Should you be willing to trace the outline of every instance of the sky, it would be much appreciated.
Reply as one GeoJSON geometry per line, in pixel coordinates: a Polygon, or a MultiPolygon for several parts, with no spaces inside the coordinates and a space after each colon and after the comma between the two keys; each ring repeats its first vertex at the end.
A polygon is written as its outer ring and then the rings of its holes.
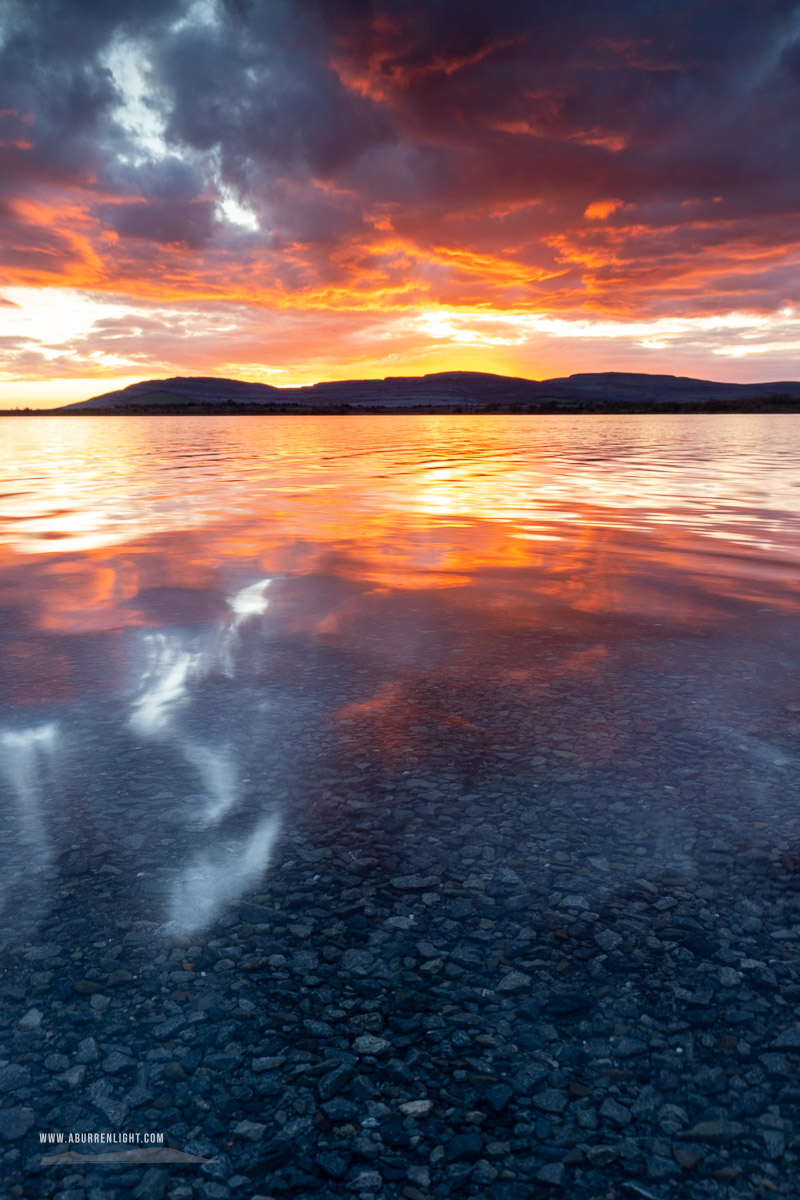
{"type": "Polygon", "coordinates": [[[105,0],[0,0],[0,406],[52,407],[146,378],[217,374],[281,385],[459,369],[493,371],[539,379],[581,371],[632,370],[746,382],[800,378],[800,6],[793,0],[105,0]]]}

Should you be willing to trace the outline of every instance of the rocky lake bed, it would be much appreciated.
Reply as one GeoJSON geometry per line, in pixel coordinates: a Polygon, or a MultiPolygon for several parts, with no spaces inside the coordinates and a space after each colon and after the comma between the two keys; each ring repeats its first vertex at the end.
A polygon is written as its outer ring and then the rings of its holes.
{"type": "Polygon", "coordinates": [[[31,418],[6,422],[0,568],[0,1197],[21,1200],[743,1200],[800,1197],[800,712],[796,421],[789,414],[564,416],[144,417],[31,418]]]}
{"type": "Polygon", "coordinates": [[[532,738],[529,700],[504,670],[472,690],[457,725],[436,728],[436,698],[418,681],[417,711],[427,711],[427,724],[380,730],[356,710],[328,739],[320,732],[293,747],[306,766],[299,785],[289,763],[272,774],[272,793],[283,820],[266,875],[197,929],[165,925],[158,889],[187,844],[180,820],[145,829],[154,795],[168,815],[171,797],[162,757],[141,761],[121,744],[108,750],[110,769],[93,786],[107,801],[65,813],[60,850],[38,879],[18,883],[17,910],[37,912],[36,921],[3,945],[0,1177],[9,1197],[63,1200],[226,1200],[237,1197],[478,1198],[516,1200],[538,1197],[732,1198],[796,1194],[800,1173],[800,851],[791,797],[796,791],[795,739],[800,706],[789,700],[744,742],[723,738],[724,713],[691,673],[647,680],[606,670],[590,682],[565,672],[553,677],[532,738]],[[81,1163],[90,1146],[75,1144],[73,1162],[41,1163],[69,1147],[40,1144],[41,1131],[163,1131],[164,1145],[190,1161],[81,1163]],[[111,778],[127,806],[123,830],[107,795],[111,778]]]}

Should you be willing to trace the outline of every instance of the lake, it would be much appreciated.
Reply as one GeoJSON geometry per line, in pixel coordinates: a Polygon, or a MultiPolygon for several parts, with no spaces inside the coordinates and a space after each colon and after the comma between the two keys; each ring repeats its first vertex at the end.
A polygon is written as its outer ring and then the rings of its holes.
{"type": "MultiPolygon", "coordinates": [[[[302,807],[324,762],[334,774],[354,769],[401,777],[411,770],[479,779],[507,752],[538,766],[545,787],[551,767],[655,790],[671,827],[682,824],[681,796],[696,799],[706,787],[708,816],[744,804],[746,819],[794,820],[786,788],[797,779],[800,528],[800,428],[791,416],[369,416],[5,419],[0,527],[4,671],[0,686],[7,795],[2,877],[10,898],[17,877],[36,887],[30,868],[56,863],[79,813],[82,842],[98,822],[101,843],[167,823],[197,845],[243,827],[269,841],[289,796],[302,807]],[[105,797],[84,812],[84,795],[105,797]]],[[[173,918],[192,890],[171,853],[154,885],[173,918]]]]}
{"type": "MultiPolygon", "coordinates": [[[[800,996],[796,941],[800,883],[800,425],[791,415],[670,415],[3,418],[1,467],[0,898],[8,980],[0,1015],[14,1033],[12,1109],[0,1111],[0,1134],[11,1140],[5,1181],[40,1177],[23,1149],[39,1128],[164,1128],[225,1189],[230,1175],[300,1195],[364,1169],[372,1197],[386,1180],[433,1180],[442,1195],[505,1181],[503,1197],[528,1196],[535,1180],[595,1195],[620,1179],[669,1180],[704,1160],[707,1176],[733,1162],[714,1129],[688,1167],[667,1140],[687,1124],[731,1120],[742,1131],[770,1104],[773,1134],[798,1098],[788,1081],[791,1006],[800,996]],[[606,1152],[602,1121],[624,1127],[634,1113],[640,1149],[606,1152]],[[419,1171],[406,1176],[397,1147],[421,1146],[419,1171]],[[343,1084],[308,1084],[339,1063],[343,1084]]],[[[758,1173],[774,1182],[797,1164],[785,1141],[758,1173]]]]}

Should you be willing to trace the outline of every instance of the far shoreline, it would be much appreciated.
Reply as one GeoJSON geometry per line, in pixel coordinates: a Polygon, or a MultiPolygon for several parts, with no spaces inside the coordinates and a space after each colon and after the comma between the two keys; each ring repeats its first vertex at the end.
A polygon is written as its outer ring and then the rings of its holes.
{"type": "Polygon", "coordinates": [[[483,405],[454,404],[450,405],[393,405],[347,404],[305,405],[294,403],[276,404],[197,403],[146,405],[86,409],[64,408],[44,409],[26,408],[0,409],[0,417],[59,417],[72,418],[120,416],[252,416],[455,415],[542,415],[659,414],[690,413],[736,415],[747,414],[800,413],[800,399],[766,399],[734,403],[716,400],[684,402],[613,402],[594,403],[555,399],[534,404],[513,404],[491,403],[483,405]]]}

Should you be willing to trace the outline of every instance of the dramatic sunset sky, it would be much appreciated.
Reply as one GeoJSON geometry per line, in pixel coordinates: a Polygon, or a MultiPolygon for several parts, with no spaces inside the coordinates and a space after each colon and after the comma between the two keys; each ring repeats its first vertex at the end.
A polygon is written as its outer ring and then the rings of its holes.
{"type": "Polygon", "coordinates": [[[488,370],[539,378],[581,371],[620,369],[749,381],[800,378],[800,7],[793,0],[110,0],[0,0],[0,405],[48,406],[83,398],[142,378],[212,373],[282,384],[455,369],[488,370]]]}

